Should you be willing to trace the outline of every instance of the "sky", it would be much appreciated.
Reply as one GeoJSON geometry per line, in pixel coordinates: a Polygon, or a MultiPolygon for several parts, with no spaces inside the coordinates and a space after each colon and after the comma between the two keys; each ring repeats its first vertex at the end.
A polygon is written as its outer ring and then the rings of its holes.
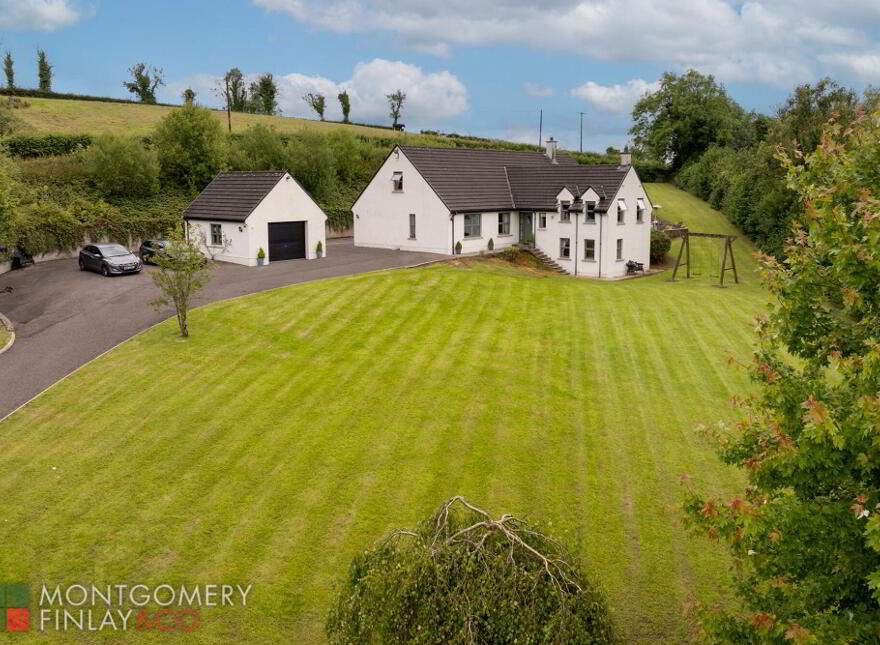
{"type": "Polygon", "coordinates": [[[390,123],[385,95],[400,88],[407,94],[402,120],[410,132],[427,129],[538,144],[539,110],[543,110],[543,136],[553,136],[569,149],[580,148],[582,119],[584,150],[601,150],[628,142],[633,102],[654,89],[665,70],[679,73],[691,68],[714,75],[743,107],[771,114],[795,86],[827,76],[858,90],[880,85],[880,0],[401,0],[150,0],[0,0],[0,49],[11,51],[16,63],[16,85],[36,86],[36,49],[45,48],[55,72],[53,90],[116,97],[129,97],[123,86],[130,66],[142,61],[163,69],[166,85],[159,90],[159,100],[177,104],[185,87],[195,88],[200,104],[217,107],[216,82],[232,66],[251,76],[271,71],[279,81],[282,115],[314,117],[301,97],[309,91],[327,95],[327,118],[342,118],[335,96],[344,89],[350,92],[354,122],[390,123]]]}

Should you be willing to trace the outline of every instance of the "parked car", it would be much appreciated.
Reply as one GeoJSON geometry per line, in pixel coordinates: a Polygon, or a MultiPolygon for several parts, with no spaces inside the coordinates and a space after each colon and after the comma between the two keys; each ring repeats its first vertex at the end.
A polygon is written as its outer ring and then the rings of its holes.
{"type": "Polygon", "coordinates": [[[78,261],[80,270],[92,270],[101,272],[104,276],[108,276],[129,273],[137,273],[142,269],[142,264],[136,256],[123,246],[113,243],[86,245],[80,252],[78,261]]]}
{"type": "Polygon", "coordinates": [[[6,247],[0,247],[0,258],[6,258],[11,261],[11,269],[19,269],[34,264],[33,256],[20,247],[17,247],[11,251],[6,247]]]}
{"type": "Polygon", "coordinates": [[[163,252],[165,248],[169,245],[169,241],[160,239],[158,240],[144,240],[141,244],[139,250],[139,257],[144,264],[151,264],[153,263],[151,258],[158,253],[163,252]]]}

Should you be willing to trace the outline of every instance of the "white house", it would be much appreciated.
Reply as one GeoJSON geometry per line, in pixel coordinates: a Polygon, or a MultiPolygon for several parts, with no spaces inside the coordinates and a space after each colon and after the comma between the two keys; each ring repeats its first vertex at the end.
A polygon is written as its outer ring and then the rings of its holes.
{"type": "Polygon", "coordinates": [[[632,260],[649,267],[652,206],[627,153],[622,154],[620,165],[580,165],[570,156],[556,151],[556,143],[551,137],[544,152],[403,146],[396,146],[353,206],[354,245],[453,254],[476,252],[487,250],[491,239],[494,250],[514,244],[533,245],[571,275],[612,278],[626,274],[626,262],[632,260]]]}
{"type": "Polygon", "coordinates": [[[327,216],[304,188],[286,171],[221,172],[183,212],[189,233],[203,239],[208,251],[216,254],[214,259],[255,267],[260,249],[264,250],[266,263],[297,258],[316,259],[319,243],[325,256],[327,252],[325,234],[327,216]]]}

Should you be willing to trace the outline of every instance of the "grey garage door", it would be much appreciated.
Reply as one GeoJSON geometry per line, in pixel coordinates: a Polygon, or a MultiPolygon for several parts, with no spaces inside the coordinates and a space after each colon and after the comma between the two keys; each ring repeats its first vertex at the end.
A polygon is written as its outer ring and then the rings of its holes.
{"type": "Polygon", "coordinates": [[[268,224],[269,261],[272,262],[306,257],[305,234],[305,221],[294,221],[292,222],[276,222],[268,224]]]}

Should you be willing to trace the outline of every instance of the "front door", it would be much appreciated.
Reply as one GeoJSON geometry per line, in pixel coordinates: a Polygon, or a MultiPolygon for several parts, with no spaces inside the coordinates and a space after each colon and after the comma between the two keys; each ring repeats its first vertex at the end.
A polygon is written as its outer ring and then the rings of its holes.
{"type": "Polygon", "coordinates": [[[305,238],[305,221],[294,221],[292,222],[274,222],[268,224],[268,231],[269,261],[273,262],[306,257],[305,238]]]}
{"type": "Polygon", "coordinates": [[[519,239],[521,244],[534,244],[533,227],[533,213],[520,213],[519,215],[519,239]]]}

